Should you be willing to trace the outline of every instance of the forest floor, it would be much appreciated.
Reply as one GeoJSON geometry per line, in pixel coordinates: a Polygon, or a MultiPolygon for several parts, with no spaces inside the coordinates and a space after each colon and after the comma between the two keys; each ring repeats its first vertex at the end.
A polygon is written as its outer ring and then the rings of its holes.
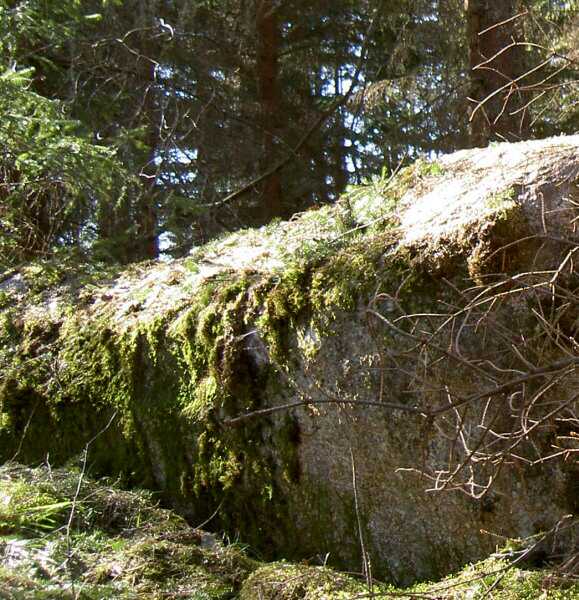
{"type": "Polygon", "coordinates": [[[579,581],[556,575],[552,569],[533,569],[517,560],[525,542],[503,540],[504,548],[486,560],[473,564],[437,583],[421,583],[405,590],[312,564],[280,562],[266,563],[251,555],[251,550],[239,543],[224,542],[214,535],[192,527],[176,514],[157,505],[151,492],[121,490],[114,482],[103,480],[97,483],[85,475],[82,468],[55,469],[45,466],[32,469],[15,464],[5,464],[0,470],[0,598],[13,600],[75,599],[98,600],[112,598],[128,599],[255,600],[328,600],[373,598],[377,600],[391,598],[451,600],[467,599],[526,600],[536,599],[569,600],[579,597],[579,581]]]}

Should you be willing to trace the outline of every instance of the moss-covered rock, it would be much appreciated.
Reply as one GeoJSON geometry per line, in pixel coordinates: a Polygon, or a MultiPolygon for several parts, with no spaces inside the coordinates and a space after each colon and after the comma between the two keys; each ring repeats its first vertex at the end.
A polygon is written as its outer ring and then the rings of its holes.
{"type": "MultiPolygon", "coordinates": [[[[572,509],[572,487],[576,474],[570,461],[542,461],[548,448],[571,436],[566,425],[547,417],[554,403],[573,408],[569,392],[578,383],[573,354],[576,277],[566,256],[576,246],[578,139],[564,138],[462,153],[441,159],[434,168],[419,164],[400,173],[398,178],[353,191],[337,204],[261,230],[242,231],[197,250],[185,260],[136,265],[119,274],[83,268],[82,284],[47,265],[32,265],[0,281],[0,457],[34,463],[61,464],[86,452],[90,473],[120,477],[125,483],[149,487],[194,522],[206,521],[251,544],[267,557],[300,559],[329,554],[328,564],[359,571],[361,540],[376,577],[400,584],[439,576],[492,552],[496,543],[491,535],[518,536],[549,528],[572,509]],[[543,423],[505,453],[518,422],[543,423]],[[502,454],[481,456],[491,422],[502,454]],[[533,400],[524,411],[517,405],[521,397],[533,400]],[[568,358],[559,369],[541,371],[539,367],[558,364],[568,358]],[[530,377],[516,385],[517,372],[530,377]],[[445,410],[450,398],[457,410],[445,410]]],[[[172,546],[163,548],[167,564],[188,559],[172,546]]]]}

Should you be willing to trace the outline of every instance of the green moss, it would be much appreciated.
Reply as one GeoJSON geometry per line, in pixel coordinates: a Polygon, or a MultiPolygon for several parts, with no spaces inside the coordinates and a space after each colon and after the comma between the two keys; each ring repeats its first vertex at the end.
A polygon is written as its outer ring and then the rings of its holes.
{"type": "Polygon", "coordinates": [[[432,583],[421,583],[411,587],[406,591],[411,595],[433,595],[444,600],[456,599],[481,600],[489,597],[488,590],[492,587],[492,598],[499,600],[534,600],[540,598],[546,598],[554,600],[569,600],[579,597],[579,583],[571,577],[558,577],[546,570],[528,570],[512,567],[508,560],[498,555],[471,565],[466,566],[460,573],[452,575],[440,582],[432,583]]]}
{"type": "Polygon", "coordinates": [[[33,302],[42,298],[44,294],[54,292],[55,288],[59,286],[61,295],[68,295],[73,298],[77,298],[82,294],[86,295],[87,291],[98,283],[114,278],[119,273],[120,267],[96,262],[84,262],[74,255],[64,255],[59,258],[34,261],[18,269],[23,281],[26,292],[25,302],[33,302]],[[71,273],[74,273],[74,277],[70,277],[71,273]]]}
{"type": "Polygon", "coordinates": [[[261,311],[256,320],[257,327],[267,343],[268,349],[274,359],[283,364],[286,360],[290,341],[289,336],[291,328],[297,318],[308,306],[308,290],[310,274],[307,267],[297,265],[285,271],[282,275],[275,277],[254,291],[253,303],[254,309],[261,311]]]}
{"type": "Polygon", "coordinates": [[[246,576],[258,566],[236,546],[226,547],[199,531],[191,528],[181,519],[168,511],[157,508],[146,492],[125,492],[106,480],[100,485],[84,476],[79,486],[80,473],[62,470],[26,469],[15,464],[0,468],[0,494],[9,508],[2,511],[2,533],[12,535],[2,540],[7,554],[11,556],[11,570],[0,569],[0,596],[9,598],[82,598],[95,600],[105,598],[178,598],[185,592],[189,598],[219,599],[232,598],[246,576]],[[29,521],[31,512],[54,515],[56,498],[60,500],[58,518],[45,519],[31,528],[29,521]],[[69,522],[70,511],[74,509],[70,530],[61,526],[69,522]]]}
{"type": "Polygon", "coordinates": [[[192,258],[187,258],[182,263],[184,267],[189,273],[193,274],[197,274],[199,271],[199,265],[197,261],[196,261],[192,258]]]}
{"type": "MultiPolygon", "coordinates": [[[[355,311],[380,290],[412,294],[424,278],[420,272],[409,278],[411,263],[407,256],[391,255],[397,233],[388,231],[354,242],[347,240],[314,256],[292,262],[284,271],[259,279],[253,273],[228,274],[205,283],[178,315],[168,311],[153,319],[137,321],[124,330],[105,313],[87,319],[73,314],[62,323],[27,323],[19,343],[20,360],[28,361],[25,376],[11,375],[12,387],[0,392],[7,420],[2,446],[9,451],[19,445],[25,431],[20,457],[24,460],[43,460],[48,447],[54,465],[79,453],[94,436],[89,455],[92,472],[121,474],[124,481],[161,490],[165,499],[187,510],[200,523],[220,508],[211,524],[240,535],[267,556],[275,556],[279,547],[291,548],[294,533],[290,516],[295,509],[286,498],[287,488],[302,482],[297,451],[300,433],[292,418],[250,420],[237,429],[222,425],[226,419],[261,407],[272,390],[279,394],[280,378],[274,369],[291,367],[292,337],[306,322],[320,340],[333,333],[333,321],[339,313],[355,311]],[[256,363],[248,347],[248,333],[259,336],[275,366],[256,363]],[[53,344],[58,353],[43,352],[47,344],[53,344]],[[268,444],[275,447],[275,456],[263,450],[268,444]]],[[[308,548],[315,553],[325,538],[321,526],[308,541],[308,548]]],[[[325,498],[322,488],[313,487],[310,496],[325,498]]],[[[304,548],[295,547],[293,556],[303,555],[304,548]]]]}
{"type": "MultiPolygon", "coordinates": [[[[91,458],[98,472],[111,469],[134,472],[140,482],[164,481],[168,491],[186,494],[191,478],[191,439],[213,419],[211,412],[229,402],[233,411],[252,407],[251,381],[232,380],[230,374],[241,369],[244,358],[236,341],[243,328],[243,311],[249,280],[236,280],[227,285],[206,289],[175,326],[171,327],[171,315],[165,315],[120,333],[106,316],[87,320],[71,317],[62,324],[45,321],[26,321],[18,343],[18,357],[10,361],[0,395],[3,411],[4,449],[16,448],[21,440],[22,459],[39,460],[50,447],[52,460],[57,462],[78,452],[114,415],[114,426],[91,446],[91,458]],[[189,435],[184,429],[187,423],[195,425],[189,435]],[[155,444],[155,455],[151,464],[151,444],[155,444]],[[134,457],[119,469],[128,454],[134,457]],[[25,372],[18,369],[21,363],[27,363],[25,372]],[[45,349],[58,346],[58,354],[45,349]]],[[[236,455],[221,442],[208,460],[208,470],[221,488],[229,488],[240,472],[236,455]]]]}
{"type": "Polygon", "coordinates": [[[359,299],[367,294],[371,285],[375,286],[375,280],[380,277],[381,269],[380,261],[388,247],[388,241],[382,236],[370,243],[366,242],[363,246],[359,243],[341,251],[317,268],[311,277],[310,300],[314,314],[331,315],[336,311],[355,311],[359,299]]]}
{"type": "Polygon", "coordinates": [[[52,262],[44,262],[40,263],[34,263],[26,267],[23,274],[26,282],[33,293],[37,293],[59,284],[63,282],[65,277],[65,272],[52,262]]]}
{"type": "Polygon", "coordinates": [[[99,483],[75,470],[41,468],[32,469],[10,464],[0,467],[0,496],[2,503],[0,541],[3,546],[3,560],[10,556],[10,568],[0,565],[0,596],[17,599],[80,598],[94,600],[108,598],[154,599],[187,597],[196,599],[283,600],[353,600],[358,597],[435,597],[441,600],[482,600],[493,585],[492,597],[501,600],[533,600],[537,598],[564,600],[579,597],[579,585],[575,579],[558,576],[547,570],[528,570],[512,566],[509,551],[471,565],[439,582],[421,583],[402,590],[374,581],[370,590],[363,579],[335,571],[327,567],[279,562],[264,564],[251,559],[240,545],[223,545],[213,537],[190,527],[177,515],[156,506],[150,493],[141,491],[126,492],[107,479],[99,483]],[[62,527],[70,521],[71,528],[62,527]]]}
{"type": "Polygon", "coordinates": [[[509,187],[504,190],[491,195],[486,201],[487,206],[492,209],[499,209],[509,211],[515,206],[514,198],[516,197],[517,193],[516,189],[513,187],[509,187]]]}
{"type": "MultiPolygon", "coordinates": [[[[333,571],[328,568],[302,565],[280,562],[264,566],[253,573],[244,583],[239,596],[240,600],[252,600],[259,598],[266,600],[343,600],[350,599],[360,596],[366,597],[368,589],[362,582],[346,575],[333,571]]],[[[374,590],[378,595],[383,587],[376,585],[374,590]]]]}
{"type": "Polygon", "coordinates": [[[10,294],[9,293],[4,291],[0,291],[0,310],[4,309],[11,305],[14,301],[10,294]]]}
{"type": "MultiPolygon", "coordinates": [[[[221,506],[212,523],[234,534],[240,529],[242,537],[271,557],[280,546],[290,547],[293,532],[290,516],[300,509],[289,505],[284,493],[301,479],[297,451],[300,433],[292,417],[249,420],[237,429],[226,427],[226,419],[262,407],[272,391],[279,395],[281,378],[274,369],[290,369],[294,360],[311,359],[327,336],[335,335],[335,317],[364,309],[376,294],[395,295],[409,313],[420,312],[428,296],[441,299],[440,284],[427,271],[445,275],[466,274],[464,258],[452,250],[434,266],[395,248],[397,237],[390,211],[410,186],[441,174],[437,167],[418,164],[401,172],[394,182],[382,181],[384,202],[371,204],[386,217],[362,237],[350,233],[367,213],[343,200],[338,217],[329,210],[301,217],[309,225],[337,231],[339,235],[317,241],[313,238],[277,272],[260,276],[251,272],[223,273],[196,289],[188,304],[175,314],[171,308],[154,318],[138,314],[127,327],[105,312],[69,314],[56,322],[29,318],[18,324],[18,316],[4,311],[0,336],[7,341],[0,352],[5,377],[1,386],[0,455],[9,459],[18,448],[22,461],[43,461],[49,451],[52,464],[63,463],[83,451],[90,441],[89,461],[93,472],[121,474],[125,481],[150,486],[163,492],[163,498],[187,510],[200,523],[221,506]],[[309,342],[295,348],[294,337],[309,329],[309,342]],[[254,356],[257,345],[264,356],[254,356]],[[264,449],[275,446],[275,456],[264,449]]],[[[317,497],[327,514],[332,506],[320,485],[313,481],[307,497],[317,497]]],[[[320,529],[311,532],[308,549],[317,552],[324,535],[320,516],[320,529]]],[[[64,281],[60,274],[50,271],[35,289],[64,281]]],[[[239,238],[257,236],[256,232],[244,232],[227,240],[230,246],[239,238]]],[[[185,268],[196,273],[195,257],[185,260],[185,268]]],[[[391,343],[386,333],[380,342],[391,343]]],[[[264,233],[273,236],[279,227],[264,233]]]]}
{"type": "Polygon", "coordinates": [[[257,314],[256,324],[267,345],[272,356],[279,364],[287,366],[292,362],[288,353],[292,332],[296,331],[298,322],[311,319],[322,336],[339,311],[355,311],[359,301],[376,291],[376,281],[382,278],[396,279],[402,268],[408,270],[409,264],[395,260],[385,260],[385,256],[396,240],[395,232],[386,232],[362,241],[352,242],[339,249],[333,248],[331,252],[311,262],[295,262],[287,269],[253,291],[253,299],[250,305],[257,314]]]}
{"type": "MultiPolygon", "coordinates": [[[[50,446],[53,456],[63,457],[78,449],[114,414],[115,422],[107,441],[118,440],[119,456],[111,462],[118,463],[126,458],[126,448],[138,456],[130,462],[129,471],[146,469],[154,439],[156,463],[162,454],[163,479],[170,480],[167,469],[171,469],[181,483],[194,475],[190,473],[190,457],[196,455],[197,442],[190,451],[190,441],[222,418],[258,407],[261,402],[257,379],[267,380],[268,372],[258,373],[244,349],[243,340],[248,328],[256,326],[271,355],[280,365],[288,365],[289,339],[301,318],[315,314],[320,337],[336,311],[352,310],[367,292],[374,275],[383,271],[381,261],[392,240],[377,236],[371,244],[346,241],[314,245],[311,254],[298,255],[283,272],[259,282],[252,273],[232,274],[228,279],[206,283],[176,320],[169,312],[151,321],[138,323],[129,330],[122,330],[104,314],[84,318],[71,314],[61,322],[26,320],[22,331],[16,334],[16,351],[6,359],[7,376],[1,392],[6,446],[14,446],[25,430],[29,432],[22,447],[24,455],[37,460],[50,446]],[[99,416],[91,429],[85,418],[79,432],[78,416],[84,412],[96,411],[99,416]],[[38,436],[40,417],[47,419],[52,424],[43,435],[38,436]],[[36,410],[39,418],[32,418],[36,410]]],[[[211,444],[215,457],[201,451],[205,480],[229,486],[240,476],[238,449],[245,441],[240,436],[211,444]]],[[[65,273],[52,265],[32,265],[25,276],[37,291],[64,282],[65,273]]],[[[250,463],[249,469],[267,476],[267,467],[250,463]]],[[[271,482],[264,480],[261,487],[271,496],[271,482]]],[[[87,277],[101,275],[101,271],[87,272],[87,277]]],[[[5,336],[12,335],[6,319],[5,336]]],[[[95,446],[92,453],[99,454],[99,444],[95,446]]]]}

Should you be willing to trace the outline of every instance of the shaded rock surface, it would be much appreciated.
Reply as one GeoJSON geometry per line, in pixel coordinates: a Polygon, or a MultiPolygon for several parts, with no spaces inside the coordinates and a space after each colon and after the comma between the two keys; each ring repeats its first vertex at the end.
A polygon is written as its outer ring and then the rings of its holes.
{"type": "Polygon", "coordinates": [[[88,448],[88,465],[95,474],[121,475],[127,483],[150,486],[196,523],[208,519],[272,557],[308,558],[357,571],[371,567],[375,576],[400,584],[437,577],[494,551],[497,536],[522,537],[553,527],[564,515],[577,513],[577,469],[574,460],[545,460],[552,454],[576,456],[560,439],[573,439],[577,405],[577,275],[574,258],[579,242],[579,136],[460,152],[433,163],[418,163],[389,180],[350,191],[339,203],[266,228],[237,233],[177,261],[138,265],[122,273],[107,273],[87,265],[82,280],[51,264],[25,266],[0,283],[2,312],[0,453],[5,458],[63,463],[88,448]]]}

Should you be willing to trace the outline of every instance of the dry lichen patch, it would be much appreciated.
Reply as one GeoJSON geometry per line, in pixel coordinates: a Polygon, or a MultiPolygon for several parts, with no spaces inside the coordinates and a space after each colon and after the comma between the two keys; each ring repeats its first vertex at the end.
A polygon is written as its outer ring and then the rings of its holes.
{"type": "MultiPolygon", "coordinates": [[[[513,207],[516,195],[527,188],[538,188],[546,183],[553,186],[576,179],[579,174],[579,135],[565,138],[553,138],[516,144],[500,144],[483,149],[462,151],[441,158],[440,162],[445,174],[432,182],[428,189],[411,189],[401,200],[402,209],[401,214],[402,244],[409,246],[425,244],[439,245],[446,240],[456,238],[466,229],[471,230],[475,227],[480,230],[500,211],[513,207]]],[[[534,211],[539,207],[527,206],[534,211]]],[[[526,199],[527,205],[532,204],[531,200],[526,199]]]]}

